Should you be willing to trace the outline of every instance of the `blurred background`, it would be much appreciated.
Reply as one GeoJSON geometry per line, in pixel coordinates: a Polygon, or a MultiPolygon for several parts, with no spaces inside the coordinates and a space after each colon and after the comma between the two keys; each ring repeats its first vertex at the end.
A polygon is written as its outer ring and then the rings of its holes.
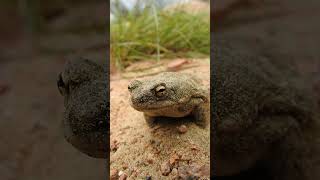
{"type": "Polygon", "coordinates": [[[105,160],[91,158],[81,153],[65,141],[60,126],[63,115],[63,100],[58,91],[56,85],[57,75],[62,69],[66,60],[80,56],[104,62],[107,58],[107,31],[108,15],[107,11],[108,3],[103,0],[46,0],[0,0],[0,7],[0,128],[0,180],[45,180],[64,179],[71,180],[104,179],[107,175],[105,160]]]}
{"type": "Polygon", "coordinates": [[[185,58],[185,59],[208,58],[210,54],[210,5],[208,0],[143,0],[131,0],[127,1],[121,0],[111,0],[110,7],[110,35],[111,33],[110,46],[111,73],[120,72],[124,72],[130,69],[129,67],[136,63],[149,61],[150,64],[163,60],[185,58]]]}

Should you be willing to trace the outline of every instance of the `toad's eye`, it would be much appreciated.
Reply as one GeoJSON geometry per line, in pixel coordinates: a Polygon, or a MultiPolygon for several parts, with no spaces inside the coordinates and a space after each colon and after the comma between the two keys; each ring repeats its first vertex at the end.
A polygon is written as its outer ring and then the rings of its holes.
{"type": "Polygon", "coordinates": [[[64,82],[61,74],[59,74],[57,81],[57,83],[58,89],[61,95],[66,95],[64,94],[68,93],[69,89],[68,91],[68,87],[65,82],[64,82]]]}
{"type": "Polygon", "coordinates": [[[155,90],[156,96],[161,97],[165,94],[166,88],[164,85],[160,85],[156,87],[155,90]]]}

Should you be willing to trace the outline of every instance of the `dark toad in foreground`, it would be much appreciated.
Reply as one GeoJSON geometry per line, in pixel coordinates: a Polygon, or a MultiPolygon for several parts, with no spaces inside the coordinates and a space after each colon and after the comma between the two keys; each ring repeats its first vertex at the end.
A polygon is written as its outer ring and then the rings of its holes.
{"type": "Polygon", "coordinates": [[[63,129],[66,140],[79,150],[84,153],[92,157],[99,158],[106,158],[108,150],[107,140],[109,139],[107,126],[109,113],[108,110],[107,100],[108,94],[106,78],[107,73],[104,67],[86,59],[76,59],[67,62],[64,69],[59,75],[57,84],[60,92],[64,96],[65,113],[63,123],[63,129]]]}
{"type": "Polygon", "coordinates": [[[319,139],[316,110],[317,106],[310,85],[291,68],[289,63],[283,62],[277,62],[267,58],[255,55],[244,49],[229,42],[216,38],[212,51],[213,55],[212,84],[212,111],[211,121],[213,129],[211,138],[212,146],[211,153],[214,160],[213,175],[225,177],[242,177],[252,179],[295,180],[302,179],[307,180],[318,179],[312,175],[315,171],[316,165],[317,152],[317,138],[319,139]],[[240,176],[245,174],[249,176],[240,176]]]}

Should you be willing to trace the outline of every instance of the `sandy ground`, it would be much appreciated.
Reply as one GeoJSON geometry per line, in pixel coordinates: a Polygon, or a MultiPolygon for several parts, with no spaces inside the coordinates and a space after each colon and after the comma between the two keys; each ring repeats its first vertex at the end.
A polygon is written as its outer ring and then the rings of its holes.
{"type": "MultiPolygon", "coordinates": [[[[179,172],[181,175],[185,174],[184,170],[189,170],[200,174],[203,178],[208,177],[210,164],[210,142],[209,127],[202,129],[192,123],[192,119],[185,119],[179,120],[175,119],[176,123],[159,123],[153,128],[149,128],[144,120],[143,113],[134,110],[129,104],[129,92],[127,88],[129,83],[133,78],[124,78],[110,81],[111,92],[110,93],[110,134],[111,150],[110,159],[110,165],[111,173],[115,174],[117,172],[124,173],[131,179],[144,179],[148,177],[152,177],[152,179],[173,179],[179,172]],[[182,134],[176,128],[183,124],[187,126],[187,132],[182,134]],[[174,166],[171,172],[167,171],[168,175],[162,175],[170,166],[174,166]]],[[[186,72],[197,76],[203,80],[203,84],[209,88],[209,69],[209,59],[203,60],[196,60],[188,65],[197,65],[194,67],[182,70],[182,72],[186,72]]],[[[148,78],[148,76],[144,76],[139,78],[148,78]]]]}

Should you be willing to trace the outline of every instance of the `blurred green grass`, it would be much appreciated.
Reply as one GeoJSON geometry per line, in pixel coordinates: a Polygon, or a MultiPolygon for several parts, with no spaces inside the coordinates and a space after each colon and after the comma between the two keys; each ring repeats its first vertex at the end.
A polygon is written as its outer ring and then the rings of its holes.
{"type": "Polygon", "coordinates": [[[111,23],[110,30],[110,47],[111,61],[117,68],[121,70],[135,61],[144,60],[156,60],[162,58],[170,59],[171,58],[195,58],[208,57],[210,54],[210,19],[208,13],[188,13],[182,10],[169,11],[159,10],[156,11],[152,8],[145,8],[138,16],[136,12],[127,13],[123,15],[116,15],[117,19],[111,23]]]}

